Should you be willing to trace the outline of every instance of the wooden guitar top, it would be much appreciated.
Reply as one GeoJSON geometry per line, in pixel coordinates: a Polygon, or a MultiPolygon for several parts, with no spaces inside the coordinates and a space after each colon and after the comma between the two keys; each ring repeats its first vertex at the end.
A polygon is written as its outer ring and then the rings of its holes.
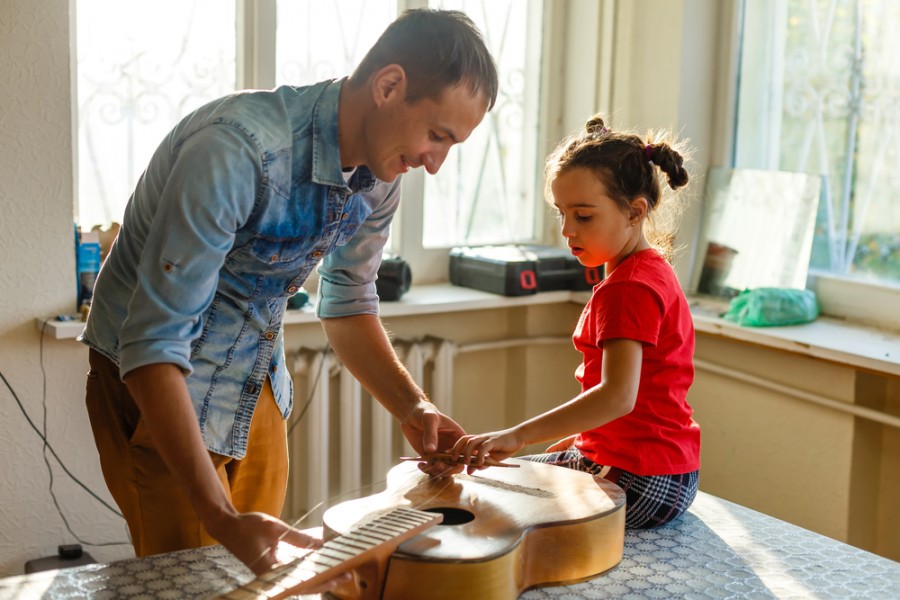
{"type": "Polygon", "coordinates": [[[625,491],[610,482],[576,470],[518,459],[508,459],[521,468],[508,469],[490,468],[468,475],[434,479],[418,470],[414,463],[401,463],[389,471],[385,492],[339,504],[324,513],[325,537],[345,533],[361,522],[403,506],[443,514],[443,523],[401,544],[390,558],[381,595],[371,595],[372,582],[367,582],[365,591],[348,584],[333,593],[339,598],[368,598],[437,600],[476,597],[483,600],[514,598],[528,587],[583,580],[614,567],[621,560],[624,536],[625,491]]]}

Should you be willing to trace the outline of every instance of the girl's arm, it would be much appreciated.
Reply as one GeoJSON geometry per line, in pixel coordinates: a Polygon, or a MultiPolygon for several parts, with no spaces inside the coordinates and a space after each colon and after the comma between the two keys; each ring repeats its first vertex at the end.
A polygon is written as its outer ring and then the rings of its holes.
{"type": "Polygon", "coordinates": [[[462,455],[464,465],[472,461],[469,473],[482,466],[487,455],[496,460],[503,460],[529,444],[556,439],[596,428],[631,412],[636,400],[640,378],[642,358],[642,343],[627,339],[604,340],[600,383],[566,403],[505,430],[476,435],[466,435],[459,439],[450,452],[455,455],[462,455]]]}

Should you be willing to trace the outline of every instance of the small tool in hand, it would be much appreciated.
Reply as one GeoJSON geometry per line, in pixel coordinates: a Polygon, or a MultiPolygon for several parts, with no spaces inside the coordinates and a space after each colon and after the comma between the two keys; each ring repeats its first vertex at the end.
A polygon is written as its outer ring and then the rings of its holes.
{"type": "MultiPolygon", "coordinates": [[[[446,453],[427,453],[422,456],[414,457],[400,457],[400,461],[411,461],[432,463],[437,462],[453,465],[463,464],[462,455],[456,456],[446,453]]],[[[518,468],[520,465],[498,461],[488,456],[484,461],[483,466],[489,466],[518,468]]],[[[471,457],[470,465],[476,460],[475,457],[471,457]]]]}

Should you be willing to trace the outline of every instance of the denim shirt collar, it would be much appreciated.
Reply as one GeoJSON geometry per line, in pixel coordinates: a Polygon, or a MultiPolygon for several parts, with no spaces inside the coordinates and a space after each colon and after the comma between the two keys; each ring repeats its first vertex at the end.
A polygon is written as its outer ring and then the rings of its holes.
{"type": "MultiPolygon", "coordinates": [[[[347,77],[330,83],[315,105],[313,119],[312,181],[319,184],[337,187],[346,187],[342,173],[338,132],[338,112],[340,93],[347,77]]],[[[352,193],[372,191],[377,179],[366,166],[360,166],[349,182],[352,193]]]]}

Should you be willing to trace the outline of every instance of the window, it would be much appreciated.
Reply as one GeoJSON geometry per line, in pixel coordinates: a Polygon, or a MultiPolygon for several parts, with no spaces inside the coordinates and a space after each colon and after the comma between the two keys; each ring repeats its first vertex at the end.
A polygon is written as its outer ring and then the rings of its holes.
{"type": "Polygon", "coordinates": [[[900,284],[900,180],[900,173],[895,167],[900,139],[900,41],[900,3],[875,0],[775,0],[744,3],[744,10],[734,166],[820,173],[824,178],[824,194],[820,201],[810,267],[813,274],[836,276],[891,286],[900,284]]]}
{"type": "Polygon", "coordinates": [[[235,0],[157,0],[153,2],[119,2],[115,0],[78,0],[76,14],[77,21],[78,95],[77,119],[78,125],[78,222],[84,228],[120,221],[126,202],[157,145],[179,118],[208,101],[235,90],[235,0]]]}
{"type": "Polygon", "coordinates": [[[484,34],[500,72],[500,87],[496,105],[466,142],[451,153],[437,176],[425,178],[423,247],[444,248],[455,245],[534,240],[535,236],[537,206],[541,206],[539,196],[536,203],[537,178],[533,174],[540,170],[537,153],[539,76],[540,70],[540,33],[532,30],[541,21],[540,5],[519,0],[447,0],[430,3],[441,8],[461,10],[470,16],[484,34]]]}
{"type": "MultiPolygon", "coordinates": [[[[136,182],[160,140],[181,117],[207,101],[240,88],[268,88],[283,84],[302,85],[349,74],[386,26],[409,5],[424,3],[392,0],[343,0],[337,3],[308,0],[172,0],[135,4],[112,0],[77,0],[79,157],[78,162],[78,222],[83,228],[118,221],[136,182]]],[[[405,177],[401,211],[407,210],[415,219],[397,217],[392,242],[395,249],[417,254],[427,248],[445,255],[447,247],[469,243],[499,243],[535,240],[541,206],[538,108],[542,35],[540,0],[431,0],[431,7],[464,10],[480,28],[499,66],[501,89],[496,106],[466,143],[454,148],[435,178],[414,171],[405,177]]],[[[445,278],[446,266],[441,270],[419,280],[445,278]]]]}

